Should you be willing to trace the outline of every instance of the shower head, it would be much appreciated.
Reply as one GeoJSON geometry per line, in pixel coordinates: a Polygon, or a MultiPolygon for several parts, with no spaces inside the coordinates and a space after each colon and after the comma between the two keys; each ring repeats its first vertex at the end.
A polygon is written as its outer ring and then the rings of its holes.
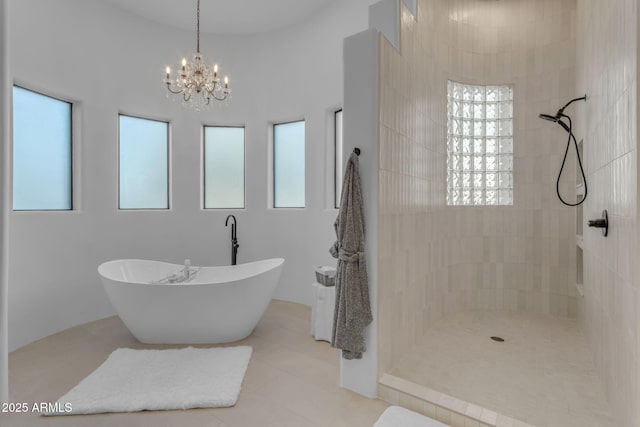
{"type": "Polygon", "coordinates": [[[570,105],[574,102],[581,100],[586,100],[588,96],[584,95],[585,96],[573,99],[563,106],[563,107],[559,109],[555,116],[550,115],[546,114],[539,114],[539,118],[557,123],[567,131],[567,132],[571,134],[571,129],[566,123],[561,120],[562,117],[567,117],[571,121],[569,117],[564,114],[564,110],[570,105]]]}
{"type": "Polygon", "coordinates": [[[550,121],[554,122],[558,122],[559,118],[559,117],[546,114],[539,114],[539,118],[550,121]]]}
{"type": "Polygon", "coordinates": [[[571,130],[567,124],[561,120],[562,115],[564,114],[560,115],[553,116],[546,114],[539,114],[539,118],[550,121],[556,123],[557,123],[567,131],[567,132],[571,133],[571,130]]]}

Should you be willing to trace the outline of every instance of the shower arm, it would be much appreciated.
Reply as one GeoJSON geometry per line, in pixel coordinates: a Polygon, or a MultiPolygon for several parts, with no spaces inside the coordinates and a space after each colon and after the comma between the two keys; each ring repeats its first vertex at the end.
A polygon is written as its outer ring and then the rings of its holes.
{"type": "Polygon", "coordinates": [[[558,111],[556,114],[556,118],[559,119],[562,117],[569,117],[564,114],[564,111],[568,106],[577,101],[581,101],[582,100],[586,101],[587,97],[586,93],[583,97],[575,98],[571,100],[560,109],[558,111]]]}

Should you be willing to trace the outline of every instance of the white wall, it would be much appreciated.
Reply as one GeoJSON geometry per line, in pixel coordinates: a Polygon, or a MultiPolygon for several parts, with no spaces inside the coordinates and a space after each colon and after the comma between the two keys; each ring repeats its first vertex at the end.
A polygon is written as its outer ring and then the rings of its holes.
{"type": "MultiPolygon", "coordinates": [[[[9,90],[8,36],[8,1],[0,0],[0,148],[0,164],[2,168],[2,174],[0,188],[0,224],[2,231],[0,235],[6,235],[8,223],[8,183],[6,177],[8,175],[6,165],[8,161],[8,143],[10,132],[10,115],[9,90]]],[[[0,242],[0,402],[9,402],[8,387],[8,277],[8,243],[6,238],[0,242]]]]}
{"type": "Polygon", "coordinates": [[[140,257],[179,263],[190,257],[193,264],[216,265],[229,263],[229,229],[224,227],[225,216],[233,212],[239,221],[239,262],[279,256],[287,259],[276,298],[310,304],[314,265],[334,263],[326,251],[334,240],[333,224],[336,214],[331,199],[333,165],[329,164],[327,125],[334,108],[342,104],[342,38],[367,28],[367,0],[338,1],[301,24],[273,33],[242,37],[202,36],[201,49],[206,60],[218,62],[231,79],[234,97],[227,108],[197,114],[165,99],[162,78],[166,64],[175,68],[182,56],[194,53],[195,34],[165,27],[132,16],[96,0],[23,0],[12,2],[10,38],[12,73],[15,83],[78,103],[76,155],[80,161],[74,177],[80,191],[74,212],[16,212],[11,215],[10,249],[9,322],[9,346],[10,350],[67,327],[114,314],[97,276],[96,267],[107,259],[140,257]],[[171,211],[154,212],[117,212],[117,118],[118,112],[170,120],[172,140],[171,211]],[[246,125],[246,206],[245,210],[201,211],[201,124],[246,125]],[[306,210],[268,209],[268,122],[296,119],[306,118],[306,210]]]}
{"type": "MultiPolygon", "coordinates": [[[[378,199],[378,134],[376,124],[378,117],[378,45],[379,35],[377,29],[370,29],[346,39],[344,46],[344,62],[345,66],[344,83],[344,99],[345,107],[343,132],[345,141],[345,152],[350,153],[355,146],[361,149],[358,163],[363,193],[366,234],[365,243],[365,252],[370,300],[373,320],[364,333],[367,350],[361,359],[347,360],[341,358],[340,385],[368,397],[377,397],[377,363],[378,355],[377,332],[377,285],[378,199]]],[[[393,14],[388,18],[392,19],[397,17],[393,14]]]]}

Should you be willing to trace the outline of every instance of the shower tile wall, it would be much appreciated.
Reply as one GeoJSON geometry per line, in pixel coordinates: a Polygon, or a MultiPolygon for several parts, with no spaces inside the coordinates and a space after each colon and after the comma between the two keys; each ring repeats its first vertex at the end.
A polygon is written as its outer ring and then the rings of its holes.
{"type": "Polygon", "coordinates": [[[589,97],[580,121],[579,132],[584,135],[584,145],[589,193],[584,209],[584,220],[598,218],[603,209],[608,209],[610,222],[610,235],[605,239],[598,230],[586,228],[584,232],[584,280],[585,296],[580,318],[584,322],[594,353],[594,359],[614,410],[623,417],[621,425],[630,427],[640,425],[638,370],[638,329],[640,313],[638,309],[637,148],[637,2],[626,0],[578,0],[578,89],[589,97]]]}
{"type": "MultiPolygon", "coordinates": [[[[514,84],[514,205],[507,207],[459,207],[450,210],[449,235],[453,238],[449,283],[449,290],[462,288],[476,293],[475,304],[463,308],[519,310],[565,316],[576,316],[577,308],[574,210],[561,204],[556,196],[555,185],[566,142],[566,133],[559,127],[539,119],[538,114],[544,112],[554,114],[560,106],[575,95],[575,0],[515,0],[499,2],[488,2],[480,0],[451,0],[449,4],[448,70],[450,79],[475,84],[514,84]],[[469,245],[469,240],[482,242],[482,246],[469,245]]],[[[575,201],[575,162],[570,158],[561,181],[561,192],[568,201],[575,201]]]]}
{"type": "MultiPolygon", "coordinates": [[[[379,271],[378,306],[379,372],[386,372],[398,357],[411,349],[434,321],[445,315],[468,309],[508,309],[575,317],[577,310],[574,210],[562,206],[555,196],[555,179],[562,160],[566,134],[556,126],[536,118],[540,112],[554,113],[560,105],[575,95],[575,0],[514,0],[499,2],[476,0],[419,0],[417,21],[403,6],[401,32],[402,54],[397,53],[383,37],[380,44],[380,72],[379,271]],[[514,84],[515,131],[514,154],[514,205],[501,207],[445,207],[446,181],[446,98],[447,79],[476,84],[514,84]]],[[[574,193],[575,165],[570,161],[560,189],[570,199],[574,193]]]]}
{"type": "Polygon", "coordinates": [[[446,124],[447,75],[443,66],[447,62],[448,51],[443,41],[447,31],[445,0],[423,1],[418,4],[418,22],[414,19],[403,4],[401,30],[402,56],[398,54],[384,37],[380,37],[380,72],[379,93],[380,121],[378,218],[378,365],[380,373],[387,372],[393,363],[419,340],[428,326],[441,317],[445,311],[450,255],[446,224],[447,216],[444,204],[446,192],[446,124]]]}

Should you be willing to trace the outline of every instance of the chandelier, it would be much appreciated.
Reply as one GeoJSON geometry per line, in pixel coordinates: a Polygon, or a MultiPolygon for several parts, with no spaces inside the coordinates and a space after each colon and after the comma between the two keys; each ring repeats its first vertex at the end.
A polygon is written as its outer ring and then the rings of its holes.
{"type": "Polygon", "coordinates": [[[171,79],[171,70],[169,66],[166,67],[166,74],[164,82],[168,90],[167,96],[171,98],[171,94],[181,96],[183,105],[188,106],[198,111],[206,109],[211,105],[212,100],[219,101],[223,101],[227,99],[230,93],[229,84],[229,80],[226,75],[222,83],[218,74],[218,65],[216,64],[212,67],[206,65],[200,52],[200,0],[197,0],[197,45],[196,52],[193,56],[191,62],[187,62],[186,58],[182,59],[181,65],[175,75],[175,79],[171,79]]]}

